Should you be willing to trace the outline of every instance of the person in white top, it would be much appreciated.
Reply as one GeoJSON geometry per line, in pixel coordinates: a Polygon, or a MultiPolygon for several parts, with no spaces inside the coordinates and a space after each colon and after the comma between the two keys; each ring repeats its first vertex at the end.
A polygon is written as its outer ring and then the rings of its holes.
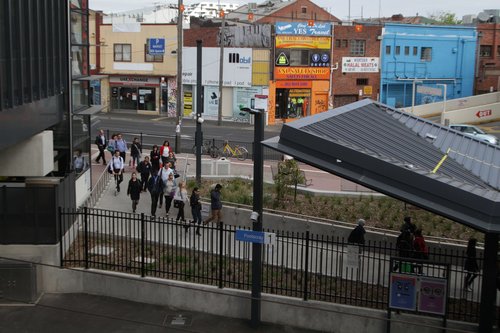
{"type": "Polygon", "coordinates": [[[117,187],[116,188],[119,193],[120,191],[120,184],[123,180],[124,161],[122,157],[120,155],[120,151],[116,150],[115,153],[110,162],[110,165],[112,169],[112,172],[116,180],[117,187]]]}
{"type": "Polygon", "coordinates": [[[176,218],[176,222],[180,221],[185,222],[184,206],[189,201],[186,188],[185,182],[181,181],[176,189],[174,197],[174,207],[178,208],[178,213],[176,218]]]}
{"type": "MultiPolygon", "coordinates": [[[[160,170],[158,173],[158,174],[161,178],[163,183],[165,184],[170,174],[174,174],[174,170],[171,168],[171,164],[168,162],[164,164],[164,165],[160,170]]],[[[161,208],[163,203],[163,196],[160,196],[159,204],[159,208],[161,208]]]]}

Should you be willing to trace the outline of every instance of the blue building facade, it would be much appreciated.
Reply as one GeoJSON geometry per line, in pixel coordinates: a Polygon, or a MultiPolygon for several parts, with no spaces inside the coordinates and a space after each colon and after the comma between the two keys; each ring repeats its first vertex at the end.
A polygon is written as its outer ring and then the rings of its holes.
{"type": "Polygon", "coordinates": [[[393,107],[404,107],[441,101],[445,92],[448,99],[471,96],[473,91],[477,34],[475,27],[453,26],[440,26],[393,24],[386,24],[382,34],[381,57],[381,78],[380,101],[393,107]]]}

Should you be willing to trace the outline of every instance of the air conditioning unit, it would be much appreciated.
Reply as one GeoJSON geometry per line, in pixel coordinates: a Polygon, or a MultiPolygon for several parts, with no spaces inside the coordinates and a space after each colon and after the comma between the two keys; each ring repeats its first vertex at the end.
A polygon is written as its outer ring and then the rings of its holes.
{"type": "Polygon", "coordinates": [[[34,303],[38,297],[38,289],[36,265],[31,263],[12,260],[0,260],[0,302],[11,303],[19,302],[26,303],[34,303]]]}

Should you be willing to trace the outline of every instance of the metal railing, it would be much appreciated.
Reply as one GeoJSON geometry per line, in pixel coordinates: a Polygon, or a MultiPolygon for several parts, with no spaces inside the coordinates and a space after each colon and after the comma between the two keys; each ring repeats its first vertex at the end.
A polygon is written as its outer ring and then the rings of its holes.
{"type": "MultiPolygon", "coordinates": [[[[252,250],[251,243],[236,241],[235,234],[237,227],[222,224],[217,225],[199,226],[189,223],[178,223],[166,218],[153,218],[145,215],[86,208],[79,210],[60,210],[61,230],[68,230],[65,235],[61,235],[61,265],[67,267],[80,267],[119,271],[142,276],[149,276],[246,290],[251,288],[251,266],[252,250]],[[198,227],[200,235],[195,234],[198,227]]],[[[276,243],[263,246],[262,291],[266,293],[379,309],[387,309],[390,272],[396,269],[390,265],[391,257],[397,256],[397,251],[390,242],[371,242],[361,247],[349,245],[342,238],[313,234],[309,232],[301,233],[265,230],[276,234],[276,243]]],[[[478,322],[482,273],[478,273],[473,285],[474,292],[464,292],[464,250],[447,250],[435,249],[430,255],[430,260],[421,262],[415,259],[407,259],[408,274],[422,274],[429,277],[447,278],[449,287],[447,315],[449,319],[473,322],[478,322]],[[450,265],[449,276],[443,268],[443,264],[450,265]]],[[[481,266],[482,258],[477,259],[481,266]]]]}

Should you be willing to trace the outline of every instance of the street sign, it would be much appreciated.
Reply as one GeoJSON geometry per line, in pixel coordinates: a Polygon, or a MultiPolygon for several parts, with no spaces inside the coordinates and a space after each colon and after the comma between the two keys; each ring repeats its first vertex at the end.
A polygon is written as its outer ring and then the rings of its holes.
{"type": "Polygon", "coordinates": [[[276,234],[274,233],[263,232],[248,230],[244,230],[238,229],[240,230],[236,230],[236,240],[246,242],[265,244],[275,245],[276,243],[276,234]]]}
{"type": "Polygon", "coordinates": [[[148,48],[148,54],[151,55],[164,55],[165,51],[165,39],[163,38],[151,38],[149,39],[148,48]]]}
{"type": "Polygon", "coordinates": [[[490,116],[492,115],[492,110],[490,109],[486,110],[482,110],[477,112],[476,115],[479,118],[490,116]]]}

